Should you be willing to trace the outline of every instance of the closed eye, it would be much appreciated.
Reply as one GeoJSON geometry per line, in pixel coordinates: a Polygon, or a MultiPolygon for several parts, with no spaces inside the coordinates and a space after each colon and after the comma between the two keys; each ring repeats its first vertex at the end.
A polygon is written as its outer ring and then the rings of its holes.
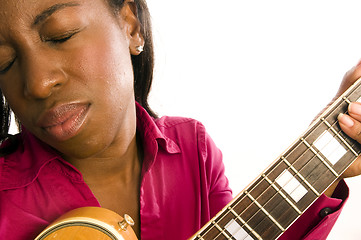
{"type": "Polygon", "coordinates": [[[48,40],[46,41],[50,41],[50,42],[58,44],[63,43],[70,39],[73,35],[68,36],[59,38],[57,38],[48,40]]]}
{"type": "Polygon", "coordinates": [[[75,31],[73,32],[67,33],[63,35],[55,37],[54,37],[43,39],[47,42],[53,43],[56,44],[60,44],[65,42],[69,40],[70,39],[80,31],[75,31]]]}
{"type": "Polygon", "coordinates": [[[16,59],[16,58],[8,64],[5,68],[0,69],[0,74],[4,74],[9,71],[12,66],[14,63],[16,59]]]}

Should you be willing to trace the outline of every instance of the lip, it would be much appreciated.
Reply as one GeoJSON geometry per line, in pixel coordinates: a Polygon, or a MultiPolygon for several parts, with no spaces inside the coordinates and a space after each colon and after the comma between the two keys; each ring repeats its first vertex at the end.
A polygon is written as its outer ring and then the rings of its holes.
{"type": "Polygon", "coordinates": [[[41,128],[48,134],[55,139],[59,141],[64,141],[69,139],[75,136],[79,131],[85,121],[86,120],[90,105],[85,103],[68,103],[70,104],[65,104],[54,107],[42,114],[37,122],[37,126],[41,128]]]}

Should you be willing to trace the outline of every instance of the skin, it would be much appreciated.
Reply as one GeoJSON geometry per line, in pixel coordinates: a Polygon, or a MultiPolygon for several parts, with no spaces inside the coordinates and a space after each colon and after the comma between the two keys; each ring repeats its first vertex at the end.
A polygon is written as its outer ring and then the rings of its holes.
{"type": "Polygon", "coordinates": [[[15,114],[24,126],[40,139],[59,151],[63,158],[75,166],[83,175],[84,179],[102,206],[112,210],[122,215],[126,213],[132,216],[136,223],[134,230],[139,237],[139,193],[141,162],[136,136],[136,119],[131,54],[139,54],[135,48],[145,43],[139,31],[139,24],[134,13],[134,4],[128,0],[124,6],[116,15],[104,0],[44,0],[40,1],[20,0],[1,0],[0,19],[0,87],[15,114]],[[49,134],[43,126],[39,126],[39,119],[52,109],[72,103],[87,106],[86,113],[76,133],[69,139],[60,139],[49,134]],[[72,2],[48,14],[43,13],[53,5],[72,2]]]}
{"type": "MultiPolygon", "coordinates": [[[[144,41],[139,31],[139,24],[135,15],[132,1],[127,1],[121,11],[115,14],[104,0],[0,0],[0,83],[0,87],[15,114],[25,127],[40,139],[59,151],[64,158],[79,169],[90,188],[102,206],[121,214],[128,213],[133,217],[136,223],[134,229],[139,238],[139,193],[141,162],[141,148],[137,146],[135,105],[133,90],[133,75],[130,55],[138,53],[135,46],[142,46],[144,41]],[[61,140],[52,136],[38,124],[39,119],[48,111],[61,104],[80,103],[88,106],[84,120],[75,135],[69,139],[61,140]],[[46,15],[39,15],[50,7],[62,3],[72,3],[46,15]]],[[[349,115],[341,115],[339,119],[342,129],[349,135],[361,143],[361,103],[350,104],[349,115]]],[[[340,88],[339,95],[357,79],[361,76],[361,68],[360,63],[347,73],[340,88]]],[[[338,182],[343,178],[361,174],[361,157],[325,192],[330,196],[338,182]]]]}

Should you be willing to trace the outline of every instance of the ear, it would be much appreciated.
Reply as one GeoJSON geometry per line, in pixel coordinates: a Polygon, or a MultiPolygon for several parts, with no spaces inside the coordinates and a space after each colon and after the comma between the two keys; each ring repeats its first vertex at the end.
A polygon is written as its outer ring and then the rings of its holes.
{"type": "Polygon", "coordinates": [[[142,34],[141,33],[141,28],[139,20],[137,16],[137,8],[135,3],[131,0],[126,0],[124,1],[124,5],[120,10],[119,15],[121,18],[122,22],[125,32],[127,38],[129,42],[129,49],[131,54],[134,55],[139,55],[143,50],[143,49],[145,42],[142,34]]]}

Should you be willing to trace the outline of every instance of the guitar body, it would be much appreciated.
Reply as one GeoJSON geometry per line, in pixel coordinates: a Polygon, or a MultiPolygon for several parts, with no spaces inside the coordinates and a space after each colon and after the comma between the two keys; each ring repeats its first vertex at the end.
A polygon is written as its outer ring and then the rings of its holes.
{"type": "Polygon", "coordinates": [[[114,212],[104,208],[94,207],[83,207],[71,211],[63,215],[45,229],[35,240],[93,240],[137,240],[136,236],[130,225],[131,225],[132,219],[131,218],[127,219],[129,216],[122,217],[114,212]]]}

